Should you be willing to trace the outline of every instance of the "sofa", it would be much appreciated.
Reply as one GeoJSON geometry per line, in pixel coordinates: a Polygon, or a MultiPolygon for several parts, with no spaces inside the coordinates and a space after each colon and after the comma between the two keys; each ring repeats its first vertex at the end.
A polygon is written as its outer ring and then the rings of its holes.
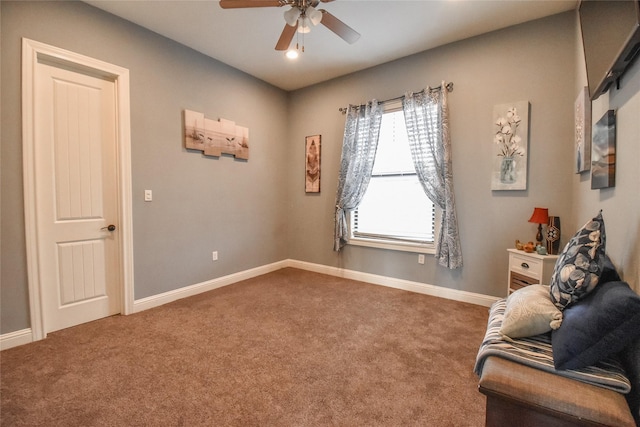
{"type": "Polygon", "coordinates": [[[536,426],[554,427],[559,426],[625,426],[633,427],[640,426],[640,340],[637,340],[619,354],[624,361],[625,372],[631,383],[631,391],[625,394],[532,367],[495,355],[487,357],[479,374],[479,391],[486,396],[486,426],[517,426],[521,427],[536,426]]]}
{"type": "Polygon", "coordinates": [[[486,396],[486,426],[493,426],[640,426],[640,296],[623,282],[605,251],[606,238],[601,211],[571,239],[558,258],[550,283],[527,286],[494,303],[490,310],[486,333],[477,356],[475,370],[479,377],[479,391],[486,396]]]}

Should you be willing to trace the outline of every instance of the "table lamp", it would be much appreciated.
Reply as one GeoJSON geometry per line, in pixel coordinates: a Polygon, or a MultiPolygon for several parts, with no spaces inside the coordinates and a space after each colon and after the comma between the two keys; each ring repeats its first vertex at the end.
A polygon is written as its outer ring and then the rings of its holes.
{"type": "Polygon", "coordinates": [[[538,230],[536,236],[536,245],[541,245],[543,240],[542,229],[542,224],[547,224],[549,219],[548,212],[548,208],[540,208],[536,207],[531,217],[528,221],[529,222],[538,224],[538,230]]]}

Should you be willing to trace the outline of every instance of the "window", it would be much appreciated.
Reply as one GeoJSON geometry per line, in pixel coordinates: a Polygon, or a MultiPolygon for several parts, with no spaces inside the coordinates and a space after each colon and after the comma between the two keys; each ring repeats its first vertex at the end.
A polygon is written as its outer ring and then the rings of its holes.
{"type": "Polygon", "coordinates": [[[433,253],[434,249],[435,221],[435,212],[434,205],[425,194],[416,174],[410,152],[403,112],[397,102],[393,107],[385,106],[372,176],[369,185],[361,203],[351,216],[351,233],[350,244],[379,247],[390,249],[433,253]]]}

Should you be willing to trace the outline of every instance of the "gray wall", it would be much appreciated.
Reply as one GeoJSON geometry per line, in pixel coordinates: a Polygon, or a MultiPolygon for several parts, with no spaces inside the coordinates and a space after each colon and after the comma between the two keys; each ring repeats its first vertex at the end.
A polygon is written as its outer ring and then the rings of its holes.
{"type": "MultiPolygon", "coordinates": [[[[292,226],[290,234],[291,253],[301,260],[495,296],[505,296],[508,259],[506,249],[513,247],[515,239],[533,240],[538,227],[527,222],[535,206],[548,207],[550,213],[569,221],[571,212],[573,148],[573,115],[576,36],[574,14],[569,12],[452,44],[295,92],[291,98],[291,123],[290,138],[295,160],[289,174],[292,226]],[[438,86],[441,80],[454,82],[454,90],[449,96],[455,194],[464,262],[462,270],[450,271],[438,265],[430,256],[424,265],[417,264],[418,256],[412,253],[348,246],[340,255],[332,252],[333,213],[337,176],[345,117],[337,111],[339,107],[362,103],[374,98],[382,100],[402,95],[407,90],[417,91],[428,85],[438,86]],[[528,99],[531,105],[528,189],[524,191],[491,191],[491,172],[494,129],[492,115],[494,105],[528,99]],[[318,196],[305,195],[303,185],[303,136],[322,133],[322,193],[318,196]]],[[[573,228],[570,223],[563,230],[563,241],[573,228]]]]}
{"type": "Polygon", "coordinates": [[[79,2],[2,2],[1,6],[1,120],[1,235],[0,334],[29,327],[23,210],[20,93],[20,37],[26,37],[126,67],[131,71],[131,96],[135,293],[137,299],[289,258],[496,296],[506,295],[507,250],[515,239],[528,240],[534,237],[537,227],[526,222],[535,206],[543,206],[562,219],[563,243],[592,215],[603,207],[607,223],[608,249],[627,280],[638,286],[640,204],[636,188],[640,188],[638,128],[640,65],[636,64],[619,91],[594,103],[594,117],[599,117],[610,105],[618,110],[619,179],[615,189],[590,191],[587,174],[573,174],[573,104],[579,88],[586,83],[576,16],[570,12],[463,41],[288,94],[148,31],[79,2]],[[425,265],[418,265],[416,254],[348,246],[340,255],[332,252],[333,210],[344,120],[337,108],[374,99],[388,99],[445,80],[454,82],[454,91],[449,94],[456,198],[465,266],[450,272],[428,257],[425,265]],[[491,192],[492,106],[527,99],[531,104],[528,190],[491,192]],[[230,119],[250,129],[251,154],[248,163],[227,157],[212,159],[182,149],[182,109],[204,112],[207,117],[230,119]],[[316,195],[304,194],[304,136],[322,134],[322,192],[316,195]],[[143,189],[154,190],[154,202],[143,202],[143,189]],[[220,251],[220,260],[214,264],[210,259],[212,250],[220,251]]]}
{"type": "Polygon", "coordinates": [[[135,295],[138,299],[278,261],[287,258],[285,216],[287,148],[287,93],[176,43],[80,2],[3,2],[1,19],[2,41],[2,233],[1,334],[29,327],[22,182],[20,62],[22,36],[118,65],[130,69],[135,295]],[[250,157],[248,161],[237,161],[230,157],[207,158],[196,152],[187,152],[182,146],[182,112],[185,108],[198,111],[213,119],[226,118],[250,129],[250,157]],[[143,202],[144,189],[153,189],[154,202],[143,202]],[[212,250],[219,250],[219,262],[211,262],[212,250]]]}
{"type": "MultiPolygon", "coordinates": [[[[623,278],[640,294],[640,59],[637,59],[620,81],[620,89],[615,87],[592,103],[592,123],[596,123],[608,109],[616,109],[616,185],[612,188],[591,191],[589,172],[574,176],[572,182],[573,205],[572,216],[574,225],[581,226],[602,208],[606,232],[606,249],[623,278]]],[[[587,84],[582,46],[579,42],[576,49],[577,76],[575,92],[587,84]]]]}

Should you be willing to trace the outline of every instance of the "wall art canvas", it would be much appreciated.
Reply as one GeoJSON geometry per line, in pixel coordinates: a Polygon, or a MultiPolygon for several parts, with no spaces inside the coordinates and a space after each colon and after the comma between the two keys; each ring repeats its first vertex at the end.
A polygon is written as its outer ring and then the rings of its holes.
{"type": "Polygon", "coordinates": [[[591,161],[591,189],[598,189],[611,187],[615,187],[615,167],[616,157],[615,153],[616,137],[615,114],[615,110],[609,110],[603,116],[593,127],[591,161]]]}
{"type": "Polygon", "coordinates": [[[528,100],[494,106],[493,117],[493,160],[491,190],[526,190],[527,186],[528,141],[529,137],[529,114],[530,106],[528,100]]]}
{"type": "Polygon", "coordinates": [[[184,111],[185,127],[185,148],[202,151],[205,155],[218,157],[225,153],[234,156],[239,159],[249,159],[249,133],[248,128],[236,125],[235,122],[224,119],[214,120],[205,118],[203,113],[186,110],[184,111]]]}
{"type": "Polygon", "coordinates": [[[188,110],[184,110],[185,128],[185,148],[190,149],[204,151],[205,134],[204,119],[204,114],[188,110]]]}
{"type": "Polygon", "coordinates": [[[320,193],[321,173],[321,135],[314,135],[305,137],[305,193],[320,193]]]}
{"type": "Polygon", "coordinates": [[[580,173],[590,170],[591,156],[591,103],[589,99],[588,87],[584,87],[580,92],[574,104],[575,124],[575,172],[580,173]]]}

